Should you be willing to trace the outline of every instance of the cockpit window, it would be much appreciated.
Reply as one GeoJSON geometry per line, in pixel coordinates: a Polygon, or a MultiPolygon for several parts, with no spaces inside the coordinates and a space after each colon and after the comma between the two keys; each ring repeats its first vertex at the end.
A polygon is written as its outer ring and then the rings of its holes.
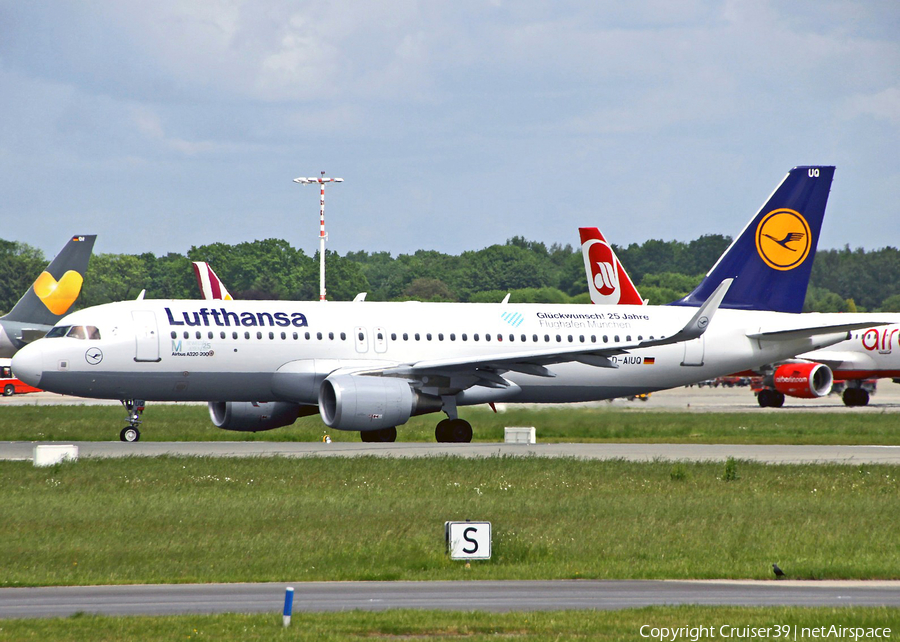
{"type": "Polygon", "coordinates": [[[70,330],[71,326],[56,326],[49,331],[45,336],[45,338],[55,338],[62,337],[66,336],[66,333],[70,330]]]}
{"type": "Polygon", "coordinates": [[[85,330],[83,326],[73,326],[66,335],[68,338],[81,339],[86,339],[87,337],[85,330]]]}
{"type": "Polygon", "coordinates": [[[100,332],[98,328],[94,326],[85,326],[87,334],[89,340],[100,340],[100,332]]]}

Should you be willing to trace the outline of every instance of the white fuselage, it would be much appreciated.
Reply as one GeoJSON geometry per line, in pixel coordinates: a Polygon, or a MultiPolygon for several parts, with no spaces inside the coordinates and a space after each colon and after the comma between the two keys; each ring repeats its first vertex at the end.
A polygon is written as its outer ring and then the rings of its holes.
{"type": "MultiPolygon", "coordinates": [[[[69,314],[56,325],[96,328],[100,338],[47,337],[27,346],[17,354],[14,368],[22,379],[49,391],[89,397],[167,401],[287,401],[315,405],[320,379],[335,371],[374,370],[434,361],[439,372],[441,359],[461,359],[592,346],[600,350],[610,345],[675,334],[695,313],[697,308],[661,306],[634,308],[588,305],[332,302],[142,300],[107,304],[69,314]],[[315,373],[309,385],[289,385],[294,373],[315,373]],[[282,385],[274,385],[276,373],[282,373],[282,385]]],[[[675,387],[784,359],[847,339],[847,332],[834,332],[810,338],[762,340],[747,337],[767,326],[790,328],[799,323],[800,315],[719,309],[700,339],[651,348],[635,349],[609,357],[618,367],[599,367],[574,361],[548,365],[552,378],[508,370],[502,376],[510,385],[503,387],[470,386],[459,395],[459,405],[498,401],[521,402],[568,402],[596,400],[675,387]]],[[[806,327],[811,316],[825,322],[849,321],[859,315],[803,315],[806,327]]],[[[431,385],[425,375],[415,383],[424,389],[431,385]]]]}

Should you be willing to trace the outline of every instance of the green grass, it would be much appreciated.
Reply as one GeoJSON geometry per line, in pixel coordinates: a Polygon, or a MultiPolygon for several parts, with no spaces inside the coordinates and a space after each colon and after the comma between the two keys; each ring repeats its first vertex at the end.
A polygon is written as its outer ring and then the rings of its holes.
{"type": "Polygon", "coordinates": [[[793,578],[900,578],[900,485],[896,466],[770,465],[737,461],[729,473],[724,464],[604,462],[537,458],[493,458],[473,460],[451,457],[396,460],[365,457],[284,459],[144,458],[89,460],[37,469],[27,462],[0,462],[0,584],[8,586],[241,581],[619,578],[771,578],[771,563],[776,562],[793,578]],[[487,520],[493,523],[493,559],[467,568],[448,559],[443,538],[444,520],[487,520]]]}
{"type": "MultiPolygon", "coordinates": [[[[618,611],[519,612],[509,613],[453,612],[397,610],[373,613],[356,611],[337,613],[295,614],[290,628],[282,628],[280,614],[149,617],[104,617],[83,615],[62,619],[0,620],[0,638],[13,642],[34,640],[64,642],[139,640],[146,642],[178,640],[252,641],[289,640],[318,640],[331,641],[440,639],[479,642],[510,639],[526,642],[544,640],[590,640],[611,641],[653,639],[640,636],[642,627],[671,629],[688,628],[688,635],[678,638],[690,640],[690,628],[711,627],[716,637],[703,639],[738,639],[738,633],[750,628],[768,629],[769,639],[785,631],[774,627],[788,626],[791,640],[795,628],[799,639],[813,639],[811,629],[831,626],[864,629],[891,628],[890,639],[895,638],[900,627],[900,609],[878,608],[797,608],[781,607],[759,608],[718,607],[653,607],[618,611]]],[[[740,639],[764,639],[743,635],[740,639]]],[[[855,639],[844,634],[840,639],[855,639]]]]}
{"type": "MultiPolygon", "coordinates": [[[[706,413],[645,411],[638,409],[601,406],[588,408],[581,407],[513,408],[502,414],[479,408],[463,408],[461,415],[473,424],[476,441],[502,442],[504,426],[535,426],[539,442],[609,442],[843,444],[900,444],[900,415],[893,413],[794,413],[790,412],[706,413]]],[[[0,406],[0,441],[115,440],[125,423],[125,413],[119,406],[0,406]]],[[[283,441],[319,441],[326,432],[336,441],[359,441],[358,433],[328,429],[317,416],[300,419],[292,426],[259,433],[245,433],[220,430],[212,425],[205,405],[177,405],[149,404],[144,414],[142,441],[225,441],[248,440],[283,441]]],[[[444,415],[428,415],[414,418],[398,429],[398,441],[434,441],[434,425],[444,415]]]]}

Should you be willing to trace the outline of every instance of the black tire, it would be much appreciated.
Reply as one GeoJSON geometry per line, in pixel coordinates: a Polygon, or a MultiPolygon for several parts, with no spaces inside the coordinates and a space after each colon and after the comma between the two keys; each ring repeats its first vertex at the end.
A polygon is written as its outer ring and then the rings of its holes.
{"type": "Polygon", "coordinates": [[[360,431],[361,442],[369,443],[388,443],[396,441],[397,434],[396,427],[391,427],[383,429],[366,431],[360,431]]]}
{"type": "Polygon", "coordinates": [[[3,396],[11,396],[15,394],[15,387],[11,384],[6,384],[3,390],[3,396]]]}
{"type": "Polygon", "coordinates": [[[778,391],[773,391],[773,397],[771,405],[772,407],[779,408],[783,407],[785,400],[785,394],[778,391]]]}
{"type": "Polygon", "coordinates": [[[438,443],[468,443],[472,442],[473,432],[471,425],[467,421],[460,419],[445,419],[438,423],[435,429],[435,438],[438,443]]]}
{"type": "Polygon", "coordinates": [[[451,420],[447,419],[443,419],[436,425],[435,432],[435,438],[438,443],[449,443],[449,425],[451,420]]]}
{"type": "Polygon", "coordinates": [[[132,443],[136,442],[140,440],[140,433],[139,429],[135,427],[127,426],[120,431],[120,440],[124,442],[132,443]]]}
{"type": "Polygon", "coordinates": [[[851,407],[864,406],[868,404],[869,400],[869,392],[862,388],[846,388],[842,394],[842,398],[845,405],[851,407]]]}
{"type": "Polygon", "coordinates": [[[769,407],[771,404],[771,395],[772,391],[768,389],[761,389],[757,395],[757,402],[760,407],[769,407]]]}

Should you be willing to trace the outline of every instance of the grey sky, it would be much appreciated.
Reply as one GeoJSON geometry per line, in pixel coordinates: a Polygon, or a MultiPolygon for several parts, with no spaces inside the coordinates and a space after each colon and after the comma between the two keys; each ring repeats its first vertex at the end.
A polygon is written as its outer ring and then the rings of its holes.
{"type": "Polygon", "coordinates": [[[387,250],[395,254],[430,248],[454,254],[520,236],[535,240],[576,244],[578,225],[597,225],[619,245],[653,238],[689,240],[706,233],[736,234],[793,165],[836,164],[837,170],[820,247],[900,245],[900,5],[896,2],[797,1],[657,2],[333,2],[255,1],[60,2],[0,0],[0,238],[22,241],[54,254],[72,233],[97,233],[99,252],[186,252],[191,245],[281,237],[313,254],[317,246],[318,190],[291,183],[293,177],[326,171],[347,181],[328,189],[326,210],[331,250],[387,250]]]}

